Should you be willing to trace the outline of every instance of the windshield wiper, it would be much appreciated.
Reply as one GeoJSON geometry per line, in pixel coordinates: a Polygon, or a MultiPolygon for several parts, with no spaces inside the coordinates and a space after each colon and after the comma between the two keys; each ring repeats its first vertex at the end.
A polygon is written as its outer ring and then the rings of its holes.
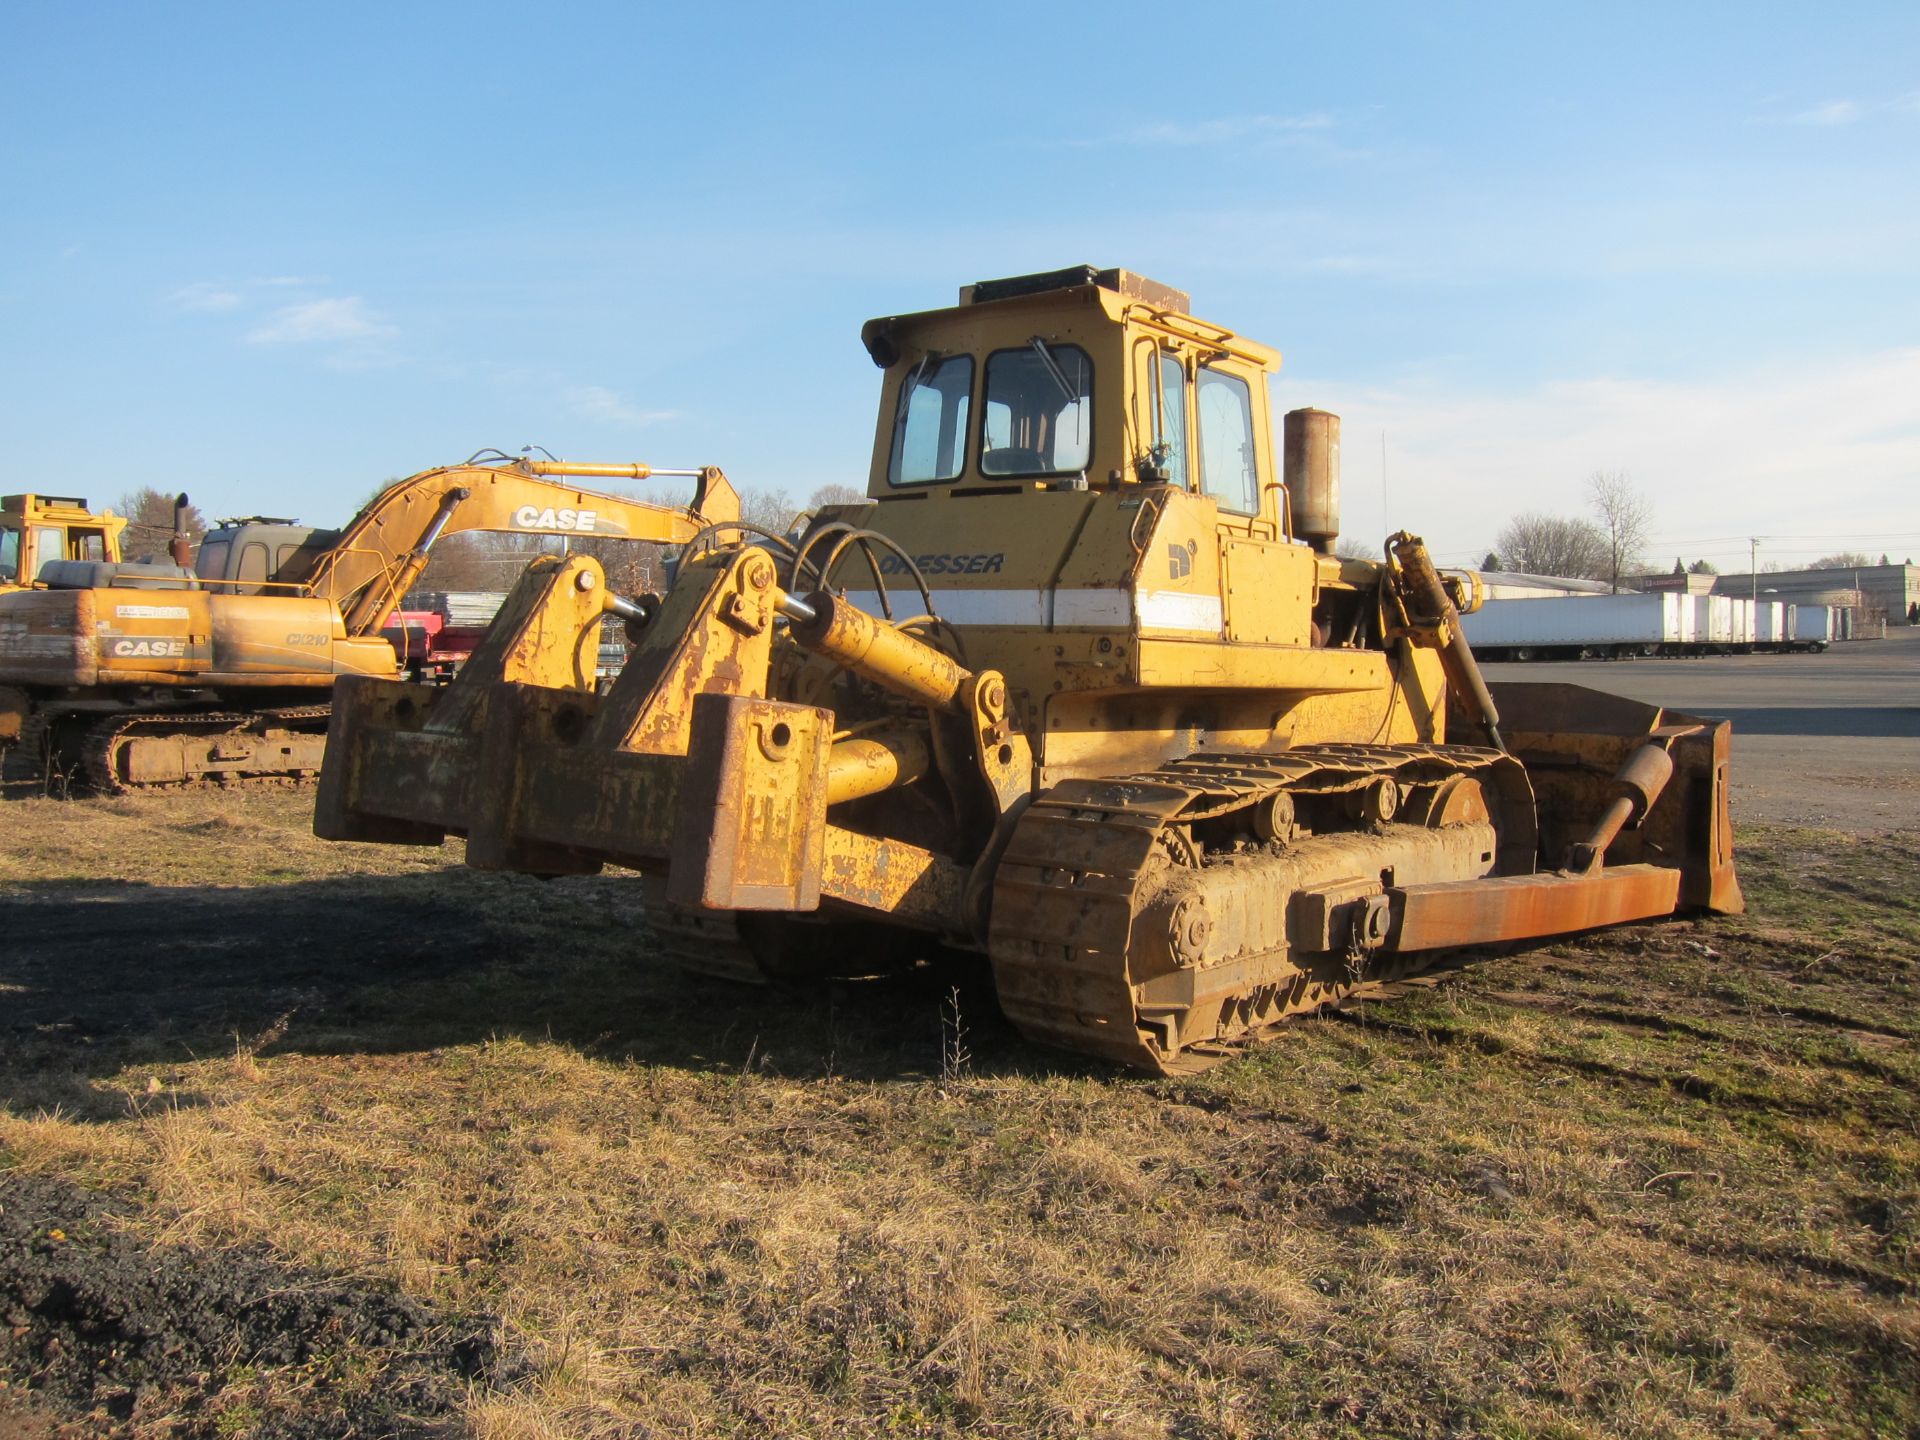
{"type": "Polygon", "coordinates": [[[1072,386],[1043,338],[1036,335],[1030,338],[1030,344],[1067,401],[1076,404],[1081,398],[1077,390],[1072,386]]]}
{"type": "Polygon", "coordinates": [[[897,427],[905,418],[913,397],[931,367],[942,358],[938,351],[927,351],[904,379],[897,396],[895,423],[897,427]]]}

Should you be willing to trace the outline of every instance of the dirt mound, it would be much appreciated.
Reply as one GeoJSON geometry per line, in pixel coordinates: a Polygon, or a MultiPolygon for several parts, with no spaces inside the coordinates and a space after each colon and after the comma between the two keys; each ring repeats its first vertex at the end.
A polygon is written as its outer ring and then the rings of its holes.
{"type": "Polygon", "coordinates": [[[457,1408],[471,1383],[497,1380],[502,1366],[488,1321],[437,1316],[401,1296],[356,1287],[333,1277],[290,1269],[257,1248],[219,1252],[150,1245],[128,1235],[114,1222],[132,1207],[57,1179],[17,1175],[0,1177],[0,1374],[60,1410],[93,1416],[90,1433],[124,1433],[166,1422],[180,1438],[245,1434],[277,1440],[331,1440],[335,1437],[450,1437],[466,1433],[457,1408]]]}

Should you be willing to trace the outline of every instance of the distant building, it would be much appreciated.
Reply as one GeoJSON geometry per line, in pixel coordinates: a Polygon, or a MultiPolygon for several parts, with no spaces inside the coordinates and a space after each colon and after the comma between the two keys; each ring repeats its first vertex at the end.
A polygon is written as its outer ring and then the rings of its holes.
{"type": "Polygon", "coordinates": [[[1623,588],[1638,590],[1644,593],[1680,593],[1692,595],[1715,594],[1717,582],[1724,577],[1718,575],[1687,572],[1623,577],[1623,588]]]}
{"type": "Polygon", "coordinates": [[[1674,591],[1692,594],[1709,593],[1777,600],[1795,604],[1822,604],[1859,610],[1866,620],[1884,615],[1887,624],[1906,624],[1910,606],[1920,599],[1920,565],[1889,564],[1846,567],[1715,575],[1661,574],[1633,577],[1622,584],[1645,591],[1674,591]]]}

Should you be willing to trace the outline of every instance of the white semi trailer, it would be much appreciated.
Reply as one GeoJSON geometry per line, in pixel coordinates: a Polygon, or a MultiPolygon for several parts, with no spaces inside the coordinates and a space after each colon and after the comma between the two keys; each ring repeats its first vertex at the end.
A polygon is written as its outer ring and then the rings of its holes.
{"type": "Polygon", "coordinates": [[[1488,661],[1558,660],[1745,653],[1756,651],[1821,650],[1835,638],[1836,611],[1828,606],[1801,606],[1729,596],[1652,593],[1489,600],[1477,612],[1462,619],[1462,629],[1477,655],[1488,661]]]}

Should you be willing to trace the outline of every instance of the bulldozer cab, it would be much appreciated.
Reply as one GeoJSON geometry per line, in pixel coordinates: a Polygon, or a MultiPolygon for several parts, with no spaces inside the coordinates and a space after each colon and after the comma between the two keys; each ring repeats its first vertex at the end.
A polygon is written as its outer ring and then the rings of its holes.
{"type": "Polygon", "coordinates": [[[93,513],[85,499],[27,493],[0,497],[0,587],[25,587],[38,577],[43,566],[53,561],[116,562],[121,558],[120,537],[128,521],[109,512],[93,513]]]}
{"type": "Polygon", "coordinates": [[[876,502],[1028,491],[1104,491],[1162,485],[1213,500],[1220,529],[1281,540],[1289,530],[1273,453],[1266,375],[1278,369],[1279,353],[1191,316],[1186,294],[1124,270],[1081,267],[965,286],[953,308],[875,319],[862,330],[871,357],[887,371],[870,472],[869,495],[876,502]]]}

